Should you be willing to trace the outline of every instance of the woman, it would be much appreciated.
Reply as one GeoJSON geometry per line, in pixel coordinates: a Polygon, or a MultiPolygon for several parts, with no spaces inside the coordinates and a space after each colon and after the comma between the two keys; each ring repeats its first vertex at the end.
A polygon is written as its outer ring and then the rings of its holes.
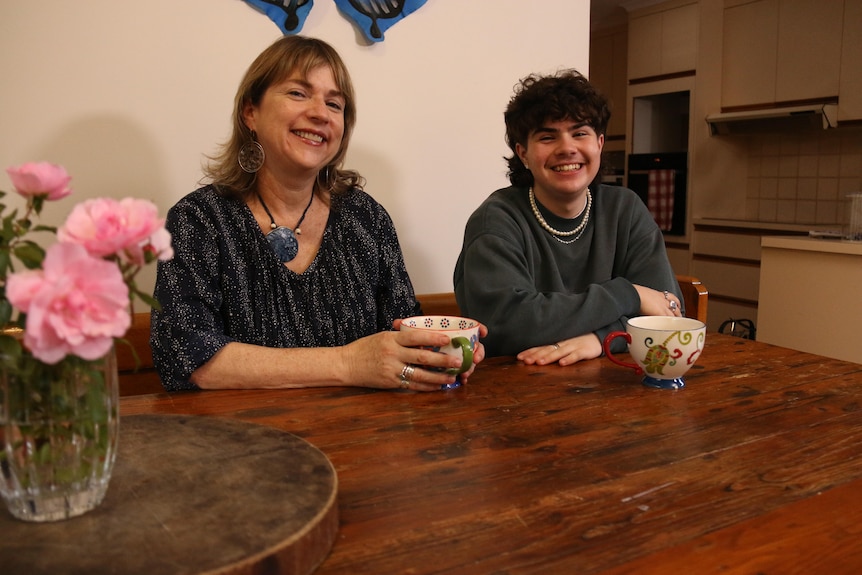
{"type": "MultiPolygon", "coordinates": [[[[331,386],[340,385],[432,391],[455,382],[455,377],[416,365],[438,368],[457,367],[458,361],[446,355],[418,348],[445,345],[449,340],[442,334],[392,331],[401,318],[420,313],[390,216],[362,189],[363,179],[354,171],[341,169],[356,118],[354,93],[349,74],[335,50],[320,40],[288,35],[277,40],[252,63],[240,85],[235,99],[232,136],[206,170],[212,183],[186,196],[169,211],[166,225],[173,235],[175,257],[158,268],[155,295],[163,309],[152,311],[152,345],[155,363],[167,390],[191,389],[331,386]]],[[[479,362],[484,354],[480,345],[474,357],[479,362]]]]}
{"type": "Polygon", "coordinates": [[[531,75],[523,80],[505,112],[507,142],[513,153],[508,160],[511,187],[496,191],[470,216],[454,276],[456,297],[463,313],[488,325],[489,335],[484,341],[487,355],[515,355],[527,364],[570,364],[602,355],[601,339],[612,330],[624,330],[625,318],[637,315],[682,315],[679,288],[666,254],[662,234],[643,202],[632,190],[598,184],[603,138],[610,115],[606,99],[579,73],[570,69],[551,76],[531,75]]]}

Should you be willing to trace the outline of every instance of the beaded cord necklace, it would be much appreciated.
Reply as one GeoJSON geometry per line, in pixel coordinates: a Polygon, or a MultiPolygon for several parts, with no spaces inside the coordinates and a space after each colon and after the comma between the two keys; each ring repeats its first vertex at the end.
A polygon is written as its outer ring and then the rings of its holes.
{"type": "Polygon", "coordinates": [[[311,205],[314,198],[314,192],[312,191],[307,205],[293,230],[286,227],[277,225],[268,207],[258,192],[257,197],[259,202],[271,220],[271,230],[265,236],[281,263],[286,263],[292,261],[298,253],[298,239],[296,236],[301,235],[301,225],[311,205]]]}

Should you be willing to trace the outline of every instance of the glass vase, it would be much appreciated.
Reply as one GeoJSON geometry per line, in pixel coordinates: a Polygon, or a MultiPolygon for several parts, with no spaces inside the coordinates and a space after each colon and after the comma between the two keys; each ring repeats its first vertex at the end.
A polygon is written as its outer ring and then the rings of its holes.
{"type": "Polygon", "coordinates": [[[40,522],[62,520],[80,515],[98,506],[104,498],[115,462],[119,422],[118,378],[114,349],[103,358],[91,362],[70,355],[55,365],[46,365],[25,352],[14,369],[3,368],[0,372],[0,429],[3,451],[0,455],[0,493],[12,515],[20,520],[40,522]]]}

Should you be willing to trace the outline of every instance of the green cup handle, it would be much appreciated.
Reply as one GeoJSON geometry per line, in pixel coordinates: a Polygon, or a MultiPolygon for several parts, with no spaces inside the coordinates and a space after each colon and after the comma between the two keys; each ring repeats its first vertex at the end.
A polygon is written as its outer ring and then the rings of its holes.
{"type": "Polygon", "coordinates": [[[466,372],[471,366],[473,362],[473,351],[469,340],[464,337],[461,336],[452,338],[451,343],[453,347],[460,347],[462,352],[462,363],[460,368],[452,368],[446,371],[449,375],[455,375],[466,372]]]}

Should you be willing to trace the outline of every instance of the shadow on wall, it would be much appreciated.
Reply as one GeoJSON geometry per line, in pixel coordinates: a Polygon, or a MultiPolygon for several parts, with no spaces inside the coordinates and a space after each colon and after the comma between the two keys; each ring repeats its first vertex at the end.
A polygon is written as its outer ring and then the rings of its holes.
{"type": "MultiPolygon", "coordinates": [[[[61,225],[73,207],[84,200],[100,197],[112,197],[118,199],[133,197],[150,200],[156,204],[162,217],[166,215],[167,210],[175,201],[175,196],[169,189],[165,166],[156,141],[140,126],[121,116],[91,116],[81,118],[60,128],[31,154],[33,161],[47,161],[63,165],[72,177],[71,186],[74,193],[53,205],[47,206],[43,212],[43,223],[56,226],[61,225]]],[[[136,279],[141,290],[152,293],[155,279],[155,266],[147,266],[136,279]]]]}

